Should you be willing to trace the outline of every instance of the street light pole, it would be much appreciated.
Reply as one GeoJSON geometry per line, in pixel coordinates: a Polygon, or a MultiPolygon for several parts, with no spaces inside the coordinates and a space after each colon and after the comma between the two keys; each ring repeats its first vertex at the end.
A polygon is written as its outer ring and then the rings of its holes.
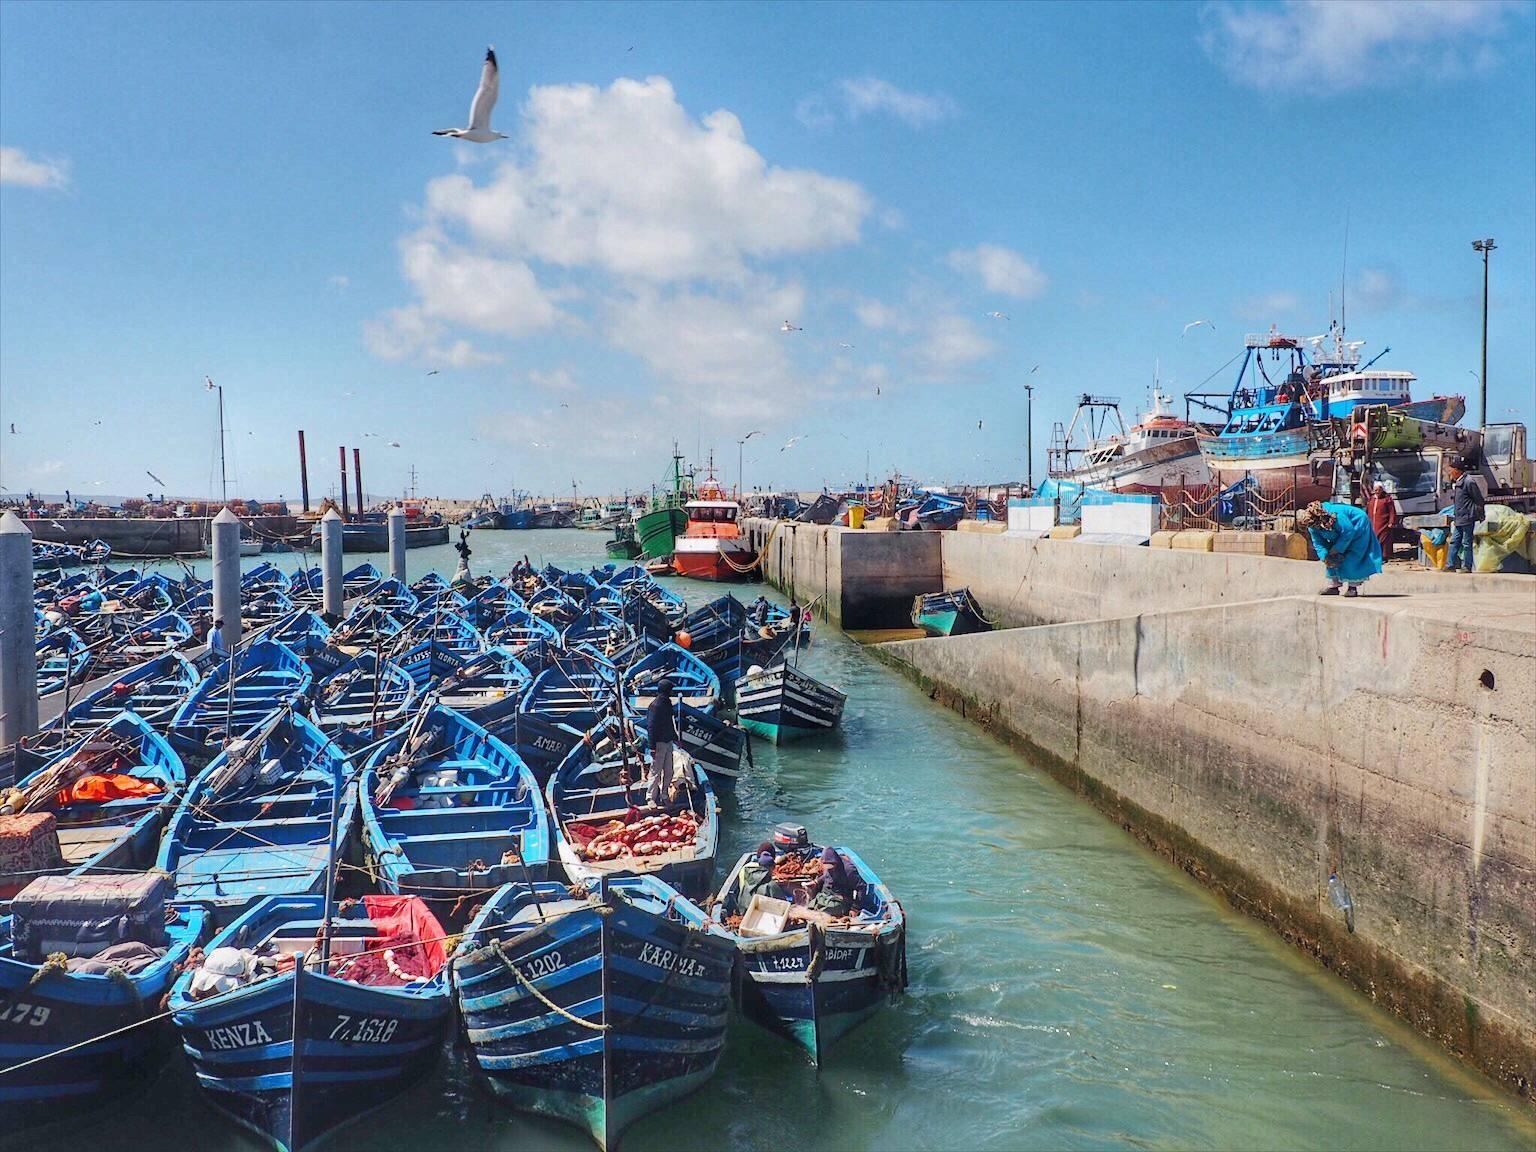
{"type": "Polygon", "coordinates": [[[1480,382],[1480,427],[1487,428],[1487,357],[1489,290],[1489,255],[1497,245],[1492,237],[1471,242],[1474,250],[1482,254],[1484,265],[1481,365],[1480,382]]]}
{"type": "Polygon", "coordinates": [[[1026,393],[1026,470],[1027,476],[1026,485],[1031,495],[1033,495],[1032,448],[1032,403],[1033,385],[1025,383],[1026,393]]]}

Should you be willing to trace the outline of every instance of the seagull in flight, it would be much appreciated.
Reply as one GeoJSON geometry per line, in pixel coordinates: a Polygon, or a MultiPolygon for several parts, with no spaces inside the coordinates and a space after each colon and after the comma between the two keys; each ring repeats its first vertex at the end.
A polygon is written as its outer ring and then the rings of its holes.
{"type": "Polygon", "coordinates": [[[1185,324],[1181,333],[1181,337],[1187,333],[1191,329],[1202,325],[1210,327],[1214,334],[1215,331],[1214,325],[1210,320],[1201,319],[1185,324]]]}
{"type": "Polygon", "coordinates": [[[1037,364],[1030,369],[1030,375],[1036,373],[1041,365],[1037,364]]]}
{"type": "Polygon", "coordinates": [[[392,440],[389,442],[389,446],[395,448],[400,448],[402,444],[398,441],[392,440]]]}
{"type": "Polygon", "coordinates": [[[163,487],[165,486],[165,482],[151,471],[146,470],[146,475],[163,487]]]}
{"type": "Polygon", "coordinates": [[[783,321],[780,331],[786,333],[799,331],[803,331],[803,328],[794,325],[787,319],[783,321]]]}
{"type": "Polygon", "coordinates": [[[855,345],[848,343],[840,343],[839,348],[847,350],[851,350],[855,348],[855,345]]]}
{"type": "Polygon", "coordinates": [[[983,419],[978,419],[977,430],[981,430],[983,426],[983,419]]]}
{"type": "Polygon", "coordinates": [[[493,47],[488,47],[479,84],[471,105],[468,128],[437,130],[432,134],[481,143],[508,138],[503,134],[493,131],[490,126],[491,116],[499,93],[499,70],[493,47]]]}
{"type": "Polygon", "coordinates": [[[429,370],[426,374],[427,376],[431,376],[440,374],[440,370],[435,369],[433,370],[429,370]]]}
{"type": "Polygon", "coordinates": [[[780,451],[783,452],[793,448],[797,443],[806,438],[805,435],[791,437],[781,448],[780,451]]]}
{"type": "Polygon", "coordinates": [[[996,320],[1009,320],[1008,316],[1000,311],[990,311],[984,314],[988,318],[996,320]]]}

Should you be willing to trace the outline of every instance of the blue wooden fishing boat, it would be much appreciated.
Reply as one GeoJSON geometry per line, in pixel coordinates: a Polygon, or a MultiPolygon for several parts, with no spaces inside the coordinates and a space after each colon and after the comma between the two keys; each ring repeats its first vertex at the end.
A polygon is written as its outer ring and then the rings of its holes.
{"type": "Polygon", "coordinates": [[[188,764],[198,768],[214,757],[227,742],[269,717],[275,710],[291,705],[308,695],[314,678],[310,668],[293,650],[275,641],[260,639],[240,651],[232,661],[217,662],[173,714],[168,735],[173,746],[188,764]]]}
{"type": "Polygon", "coordinates": [[[911,615],[914,626],[921,628],[929,637],[955,636],[991,631],[992,625],[968,588],[961,587],[950,591],[920,595],[915,598],[911,615]]]}
{"type": "Polygon", "coordinates": [[[105,616],[110,626],[96,650],[96,659],[91,669],[91,676],[98,677],[134,666],[164,653],[192,647],[197,643],[192,622],[179,612],[168,610],[146,620],[127,613],[112,614],[105,616]]]}
{"type": "Polygon", "coordinates": [[[438,572],[432,570],[411,584],[411,591],[419,597],[423,597],[450,588],[450,582],[438,572]]]}
{"type": "Polygon", "coordinates": [[[241,592],[247,595],[269,590],[274,590],[286,593],[289,589],[291,583],[289,577],[278,569],[276,565],[268,561],[257,564],[243,574],[241,580],[241,592]]]}
{"type": "Polygon", "coordinates": [[[13,1139],[22,1121],[48,1122],[128,1087],[155,1066],[166,1045],[164,1024],[140,1024],[158,1013],[161,1000],[176,980],[191,948],[204,940],[210,924],[207,911],[196,906],[180,906],[166,919],[163,938],[152,947],[165,949],[159,957],[132,972],[87,964],[79,971],[84,956],[73,956],[62,966],[36,950],[17,949],[11,916],[0,918],[0,1003],[8,1009],[0,1015],[0,1106],[13,1139]],[[117,1033],[90,1045],[85,1042],[110,1032],[117,1033]]]}
{"type": "Polygon", "coordinates": [[[422,594],[414,614],[417,618],[439,612],[448,612],[463,613],[470,603],[469,598],[454,588],[446,588],[433,592],[422,594]]]}
{"type": "Polygon", "coordinates": [[[58,626],[36,643],[37,669],[37,691],[40,698],[65,690],[66,685],[77,688],[84,683],[94,659],[93,651],[73,627],[58,626]]]}
{"type": "Polygon", "coordinates": [[[326,645],[332,632],[331,626],[313,609],[299,609],[282,620],[275,623],[266,634],[267,638],[285,644],[302,657],[308,659],[326,645]]]}
{"type": "Polygon", "coordinates": [[[405,630],[406,624],[392,614],[378,607],[361,607],[333,627],[327,640],[330,645],[352,655],[364,650],[392,647],[392,640],[405,630]]]}
{"type": "Polygon", "coordinates": [[[653,583],[652,579],[642,566],[635,564],[630,564],[621,569],[617,569],[607,576],[604,582],[613,587],[622,589],[634,584],[648,584],[653,583]]]}
{"type": "Polygon", "coordinates": [[[715,786],[734,786],[741,773],[743,758],[747,748],[747,736],[745,730],[710,712],[681,702],[677,707],[675,719],[678,735],[677,746],[685,751],[707,772],[715,786]]]}
{"type": "Polygon", "coordinates": [[[919,528],[926,530],[952,530],[964,518],[965,510],[964,501],[957,497],[941,493],[926,493],[915,509],[915,520],[919,528]]]}
{"type": "Polygon", "coordinates": [[[833,731],[840,722],[846,700],[844,693],[819,681],[796,666],[782,660],[765,669],[755,666],[734,683],[737,721],[748,731],[764,736],[777,745],[800,736],[833,731]]]}
{"type": "Polygon", "coordinates": [[[719,678],[723,688],[728,694],[743,671],[755,664],[766,666],[775,660],[792,639],[792,632],[768,629],[766,635],[751,623],[746,607],[732,595],[726,594],[689,614],[682,625],[690,638],[690,651],[710,667],[719,678]]]}
{"type": "Polygon", "coordinates": [[[384,574],[372,563],[365,562],[346,572],[343,577],[344,593],[347,599],[363,596],[384,579],[384,574]]]}
{"type": "Polygon", "coordinates": [[[463,924],[474,894],[509,882],[544,880],[548,870],[551,842],[543,798],[533,774],[513,750],[476,723],[447,707],[427,708],[372,754],[361,777],[360,792],[364,848],[384,891],[421,896],[450,927],[463,924]]]}
{"type": "Polygon", "coordinates": [[[364,651],[315,683],[312,698],[314,718],[319,727],[349,749],[378,738],[392,729],[415,708],[418,697],[417,687],[411,676],[399,665],[388,659],[381,660],[375,652],[364,651]]]}
{"type": "Polygon", "coordinates": [[[161,829],[188,785],[184,764],[164,739],[136,712],[120,710],[104,722],[80,731],[0,799],[0,816],[50,812],[55,816],[60,851],[59,871],[143,869],[153,860],[161,829]]]}
{"type": "Polygon", "coordinates": [[[458,612],[482,630],[490,627],[510,612],[526,607],[523,598],[505,583],[498,581],[492,583],[470,600],[458,612]]]}
{"type": "Polygon", "coordinates": [[[404,628],[397,639],[395,647],[413,647],[420,643],[442,648],[467,658],[477,655],[487,647],[485,638],[474,624],[456,612],[439,610],[417,618],[404,628]]]}
{"type": "Polygon", "coordinates": [[[209,942],[203,968],[187,972],[172,989],[169,1006],[201,1088],[215,1107],[283,1152],[295,1152],[392,1099],[435,1062],[452,1008],[441,928],[420,901],[394,896],[369,896],[340,906],[330,917],[321,895],[284,895],[262,899],[209,942]],[[241,974],[227,976],[212,969],[232,964],[241,974]]]}
{"type": "MultiPolygon", "coordinates": [[[[104,567],[100,570],[95,582],[97,587],[109,596],[120,596],[135,585],[146,574],[131,568],[119,570],[104,567]]],[[[155,573],[168,584],[175,584],[162,575],[155,573]]]]}
{"type": "Polygon", "coordinates": [[[581,610],[579,604],[558,587],[547,586],[526,597],[528,611],[552,624],[558,629],[562,629],[576,619],[581,610]]]}
{"type": "Polygon", "coordinates": [[[508,649],[495,646],[467,659],[438,646],[424,643],[396,659],[411,677],[421,695],[431,692],[437,702],[490,729],[514,715],[520,699],[532,681],[533,673],[508,649]]]}
{"type": "Polygon", "coordinates": [[[524,609],[513,609],[483,631],[488,644],[503,646],[517,654],[530,645],[542,642],[560,643],[560,631],[548,621],[524,609]]]}
{"type": "Polygon", "coordinates": [[[536,675],[518,705],[512,732],[514,745],[541,783],[549,779],[554,770],[587,731],[596,725],[603,715],[617,707],[616,684],[617,670],[593,653],[561,653],[546,648],[551,664],[536,675]]]}
{"type": "Polygon", "coordinates": [[[357,802],[352,765],[340,747],[308,720],[291,709],[281,709],[259,727],[231,743],[192,783],[164,833],[155,867],[173,874],[177,899],[202,902],[213,908],[217,924],[225,924],[261,896],[321,892],[326,872],[336,787],[342,788],[336,825],[338,855],[353,824],[357,802]]]}
{"type": "Polygon", "coordinates": [[[633,639],[633,633],[621,618],[599,609],[590,607],[583,610],[561,633],[562,642],[569,648],[588,643],[600,651],[607,647],[617,649],[633,639]]]}
{"type": "Polygon", "coordinates": [[[631,1123],[692,1093],[712,1075],[724,1048],[734,950],[730,939],[684,896],[650,876],[607,880],[579,898],[557,884],[509,885],[496,892],[473,922],[451,960],[455,990],[476,1059],[498,1096],[515,1108],[563,1120],[589,1132],[601,1150],[615,1148],[631,1123]]]}
{"type": "Polygon", "coordinates": [[[599,878],[620,875],[654,875],[691,897],[705,899],[712,887],[719,837],[718,801],[703,768],[692,762],[680,774],[684,792],[668,811],[646,810],[646,777],[650,770],[650,749],[627,741],[620,745],[618,730],[611,719],[572,748],[546,785],[546,798],[553,821],[556,854],[569,880],[593,888],[599,878]]]}
{"type": "Polygon", "coordinates": [[[379,582],[362,600],[363,604],[380,608],[398,618],[406,618],[417,612],[420,599],[414,591],[397,579],[391,578],[379,582]]]}
{"type": "Polygon", "coordinates": [[[798,643],[794,642],[788,607],[769,600],[762,595],[747,607],[748,627],[760,630],[766,627],[778,632],[791,634],[790,647],[808,648],[813,640],[813,630],[810,612],[804,606],[797,606],[800,633],[798,643]]]}
{"type": "Polygon", "coordinates": [[[307,607],[318,607],[323,601],[323,571],[318,565],[305,569],[299,569],[291,576],[288,591],[289,596],[297,604],[307,607]]]}
{"type": "Polygon", "coordinates": [[[78,736],[95,730],[114,718],[124,709],[130,709],[158,732],[167,729],[176,710],[201,681],[202,676],[188,659],[179,653],[169,652],[127,669],[112,682],[82,694],[69,708],[25,740],[18,752],[18,775],[41,766],[42,760],[63,748],[78,736]]]}
{"type": "Polygon", "coordinates": [[[241,616],[246,627],[253,630],[258,629],[294,614],[299,607],[285,591],[268,587],[251,594],[241,603],[241,616]]]}
{"type": "Polygon", "coordinates": [[[119,588],[109,585],[101,588],[104,594],[144,617],[154,616],[177,607],[181,599],[177,593],[177,586],[160,573],[149,573],[125,588],[119,588]]]}
{"type": "Polygon", "coordinates": [[[645,655],[629,666],[623,674],[623,690],[626,706],[632,715],[643,714],[655,698],[657,687],[664,680],[671,682],[673,700],[703,711],[712,711],[721,699],[721,683],[714,671],[698,657],[674,644],[668,643],[645,655]]]}
{"type": "Polygon", "coordinates": [[[906,924],[903,909],[866,863],[848,847],[836,846],[847,874],[855,878],[851,914],[837,918],[806,909],[808,885],[820,876],[822,847],[808,844],[783,851],[775,862],[774,877],[787,902],[756,896],[743,899],[742,874],[754,854],[743,855],[710,905],[710,915],[732,931],[746,972],[736,991],[740,1010],[751,1020],[796,1042],[819,1064],[828,1046],[906,988],[906,924]]]}

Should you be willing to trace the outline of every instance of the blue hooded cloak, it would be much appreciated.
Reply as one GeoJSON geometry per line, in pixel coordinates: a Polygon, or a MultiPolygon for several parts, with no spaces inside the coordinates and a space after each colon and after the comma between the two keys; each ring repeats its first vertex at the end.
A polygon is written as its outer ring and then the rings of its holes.
{"type": "Polygon", "coordinates": [[[1343,581],[1358,583],[1383,570],[1383,559],[1379,541],[1365,512],[1353,506],[1325,501],[1321,507],[1336,519],[1336,527],[1332,530],[1313,525],[1307,529],[1314,549],[1330,574],[1343,581]]]}

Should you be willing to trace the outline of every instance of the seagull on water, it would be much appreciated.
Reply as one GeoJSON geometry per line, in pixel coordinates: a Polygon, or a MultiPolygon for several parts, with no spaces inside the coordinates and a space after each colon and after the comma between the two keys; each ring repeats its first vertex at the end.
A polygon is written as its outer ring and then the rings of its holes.
{"type": "Polygon", "coordinates": [[[790,320],[785,319],[781,327],[780,331],[786,333],[799,331],[803,331],[803,328],[793,325],[790,320]]]}
{"type": "Polygon", "coordinates": [[[780,451],[783,452],[793,448],[797,443],[806,438],[805,435],[791,437],[781,448],[780,451]]]}
{"type": "Polygon", "coordinates": [[[996,320],[1009,320],[1008,316],[1000,311],[990,311],[984,314],[988,318],[996,320]]]}
{"type": "Polygon", "coordinates": [[[479,84],[471,105],[468,128],[437,130],[432,134],[481,143],[508,138],[503,134],[493,131],[490,126],[492,112],[498,97],[499,85],[499,70],[493,47],[488,47],[479,84]]]}
{"type": "Polygon", "coordinates": [[[1210,320],[1201,319],[1185,324],[1181,333],[1181,337],[1187,333],[1191,329],[1202,325],[1210,327],[1214,334],[1215,331],[1214,325],[1210,320]]]}

